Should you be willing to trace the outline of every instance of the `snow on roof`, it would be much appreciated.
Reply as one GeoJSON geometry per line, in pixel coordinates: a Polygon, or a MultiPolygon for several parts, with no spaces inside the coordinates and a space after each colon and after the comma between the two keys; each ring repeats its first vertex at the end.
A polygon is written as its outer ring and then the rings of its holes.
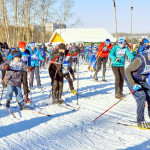
{"type": "Polygon", "coordinates": [[[116,38],[113,37],[106,29],[102,28],[78,28],[70,29],[66,28],[68,29],[57,29],[53,34],[50,40],[50,42],[51,42],[55,34],[58,33],[62,38],[65,42],[66,43],[81,42],[79,41],[84,42],[104,42],[107,38],[111,40],[111,42],[116,42],[116,38]]]}

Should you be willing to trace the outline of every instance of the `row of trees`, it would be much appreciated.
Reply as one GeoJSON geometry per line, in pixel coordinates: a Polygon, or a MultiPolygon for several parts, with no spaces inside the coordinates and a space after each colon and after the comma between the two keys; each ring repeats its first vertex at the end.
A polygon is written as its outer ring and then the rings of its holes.
{"type": "Polygon", "coordinates": [[[43,42],[43,43],[49,41],[49,39],[52,33],[46,33],[45,30],[45,24],[48,22],[56,22],[56,21],[61,24],[65,24],[68,18],[73,16],[74,15],[71,11],[74,5],[73,0],[58,0],[60,1],[54,0],[0,0],[0,34],[1,32],[0,41],[2,42],[6,41],[10,46],[16,46],[19,40],[20,41],[26,41],[26,43],[28,43],[32,41],[43,42]]]}

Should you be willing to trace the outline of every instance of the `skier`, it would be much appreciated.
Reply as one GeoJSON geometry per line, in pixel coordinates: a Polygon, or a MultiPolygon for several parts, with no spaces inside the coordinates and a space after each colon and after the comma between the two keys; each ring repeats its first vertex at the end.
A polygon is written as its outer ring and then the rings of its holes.
{"type": "Polygon", "coordinates": [[[69,61],[64,61],[62,65],[62,70],[64,78],[68,81],[71,92],[71,94],[76,94],[76,91],[75,91],[73,86],[73,82],[71,78],[69,73],[71,73],[71,74],[73,77],[74,82],[76,79],[74,75],[73,69],[71,68],[68,62],[69,61]]]}
{"type": "Polygon", "coordinates": [[[70,56],[73,56],[71,55],[75,53],[70,51],[69,51],[67,55],[65,52],[65,44],[62,43],[58,45],[58,49],[54,50],[53,50],[52,54],[51,63],[49,67],[49,74],[51,78],[52,86],[52,94],[53,104],[62,103],[64,102],[61,97],[62,96],[63,86],[63,77],[62,68],[62,64],[65,59],[65,57],[69,57],[66,59],[68,60],[70,56]]]}
{"type": "MultiPolygon", "coordinates": [[[[44,59],[45,60],[46,53],[44,48],[44,44],[42,43],[41,45],[37,45],[36,49],[37,47],[37,51],[38,49],[41,55],[44,59]]],[[[40,68],[45,66],[45,61],[41,61],[40,59],[40,68]]]]}
{"type": "Polygon", "coordinates": [[[34,73],[35,71],[36,81],[37,79],[37,84],[38,88],[41,88],[40,74],[39,71],[39,64],[38,60],[44,61],[44,59],[41,55],[39,51],[35,48],[35,43],[33,42],[30,43],[30,49],[29,47],[30,53],[31,65],[29,65],[33,67],[33,68],[31,72],[30,83],[30,88],[33,89],[33,83],[34,77],[34,73]]]}
{"type": "MultiPolygon", "coordinates": [[[[30,67],[31,63],[30,53],[26,48],[26,43],[23,41],[22,41],[18,43],[18,51],[20,51],[22,55],[21,59],[24,63],[30,67]]],[[[22,71],[22,79],[24,92],[25,98],[25,102],[29,104],[31,103],[30,99],[28,97],[28,93],[30,92],[28,86],[27,76],[27,72],[26,71],[22,71]]],[[[13,58],[12,53],[12,52],[17,49],[13,48],[12,51],[8,56],[7,60],[9,60],[13,58]]]]}
{"type": "Polygon", "coordinates": [[[149,48],[149,41],[145,38],[143,42],[142,42],[140,47],[139,48],[139,53],[142,54],[146,53],[146,52],[149,48]]]}
{"type": "Polygon", "coordinates": [[[123,91],[124,77],[124,73],[125,59],[125,55],[127,55],[131,61],[134,57],[132,53],[125,47],[125,41],[124,39],[120,39],[118,43],[118,45],[114,46],[110,52],[109,57],[113,60],[111,61],[112,67],[112,68],[115,78],[115,98],[120,99],[122,99],[124,96],[123,91]]]}
{"type": "Polygon", "coordinates": [[[107,82],[107,80],[105,78],[106,69],[106,65],[108,58],[109,53],[113,46],[111,44],[110,39],[106,39],[106,41],[101,43],[98,49],[97,56],[98,57],[97,60],[96,67],[97,65],[96,71],[94,75],[94,79],[97,80],[98,80],[97,75],[101,68],[102,64],[103,64],[103,72],[102,81],[107,82]]]}
{"type": "Polygon", "coordinates": [[[25,64],[21,59],[22,55],[21,52],[20,52],[16,50],[15,49],[12,53],[13,59],[5,61],[4,63],[0,65],[0,69],[3,70],[7,70],[6,78],[5,79],[5,83],[7,84],[7,88],[6,99],[7,99],[6,103],[6,107],[10,107],[10,101],[12,100],[13,92],[14,90],[16,95],[16,96],[18,103],[21,108],[21,109],[25,109],[25,107],[23,103],[23,98],[21,90],[21,84],[22,74],[22,70],[26,71],[30,71],[33,69],[31,68],[26,65],[25,64]]]}
{"type": "Polygon", "coordinates": [[[130,90],[134,90],[134,92],[132,94],[136,101],[137,105],[137,126],[140,127],[145,128],[149,128],[150,130],[150,125],[148,125],[145,121],[144,117],[145,101],[147,101],[148,107],[148,114],[150,118],[150,87],[146,80],[148,77],[150,73],[150,51],[148,51],[148,52],[144,54],[140,54],[136,56],[126,69],[125,72],[125,81],[127,85],[130,90]]]}
{"type": "Polygon", "coordinates": [[[90,60],[90,64],[88,68],[89,70],[93,70],[94,68],[95,73],[96,71],[96,57],[97,49],[97,45],[94,45],[92,52],[92,54],[90,60]],[[91,66],[92,68],[90,68],[91,66]]]}

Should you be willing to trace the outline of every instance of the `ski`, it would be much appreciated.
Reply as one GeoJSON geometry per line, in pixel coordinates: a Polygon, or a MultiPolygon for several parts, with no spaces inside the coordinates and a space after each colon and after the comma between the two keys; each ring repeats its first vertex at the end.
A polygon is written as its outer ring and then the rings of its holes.
{"type": "Polygon", "coordinates": [[[9,108],[5,106],[4,106],[13,117],[16,118],[16,117],[12,111],[9,109],[11,108],[9,108]]]}
{"type": "MultiPolygon", "coordinates": [[[[28,109],[24,109],[22,110],[28,111],[32,113],[40,114],[46,116],[50,117],[51,116],[53,115],[46,114],[38,111],[34,111],[34,110],[28,107],[26,108],[28,109]]],[[[13,108],[21,110],[20,108],[13,106],[10,107],[13,108]]]]}
{"type": "Polygon", "coordinates": [[[77,110],[80,109],[80,105],[77,109],[76,107],[71,105],[67,103],[63,103],[66,105],[77,110]]]}
{"type": "Polygon", "coordinates": [[[75,94],[77,95],[84,98],[90,99],[90,97],[87,97],[79,94],[75,94]]]}
{"type": "Polygon", "coordinates": [[[143,130],[150,130],[150,129],[146,128],[139,127],[134,125],[132,125],[121,123],[117,123],[117,124],[129,127],[137,128],[143,130]]]}
{"type": "Polygon", "coordinates": [[[75,108],[73,108],[72,107],[70,108],[70,106],[65,105],[65,103],[62,103],[62,104],[58,104],[58,106],[68,109],[68,110],[71,110],[71,111],[76,111],[76,109],[75,108]],[[64,105],[63,104],[64,104],[64,105]]]}

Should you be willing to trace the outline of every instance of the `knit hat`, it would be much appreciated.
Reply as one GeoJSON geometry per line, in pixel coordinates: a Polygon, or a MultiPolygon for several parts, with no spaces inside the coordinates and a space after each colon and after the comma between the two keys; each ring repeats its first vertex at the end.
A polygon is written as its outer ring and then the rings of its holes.
{"type": "Polygon", "coordinates": [[[22,41],[18,43],[20,49],[21,48],[25,48],[26,47],[26,43],[23,41],[22,41]]]}
{"type": "Polygon", "coordinates": [[[13,50],[11,54],[12,54],[13,58],[16,57],[22,58],[20,57],[22,57],[22,53],[20,51],[14,50],[13,50]]]}
{"type": "Polygon", "coordinates": [[[12,48],[12,51],[16,50],[16,48],[12,48]]]}
{"type": "Polygon", "coordinates": [[[119,44],[125,44],[125,40],[124,39],[120,39],[118,43],[119,44]]]}
{"type": "Polygon", "coordinates": [[[66,44],[62,43],[58,45],[58,49],[65,49],[65,45],[66,44]]]}
{"type": "Polygon", "coordinates": [[[105,42],[106,44],[110,44],[110,39],[106,39],[105,42]]]}
{"type": "Polygon", "coordinates": [[[64,61],[62,65],[64,67],[69,67],[69,65],[68,61],[64,61]]]}
{"type": "Polygon", "coordinates": [[[144,44],[146,43],[150,43],[149,42],[145,37],[144,44]]]}
{"type": "Polygon", "coordinates": [[[35,42],[31,42],[30,45],[31,46],[35,46],[35,42]]]}

